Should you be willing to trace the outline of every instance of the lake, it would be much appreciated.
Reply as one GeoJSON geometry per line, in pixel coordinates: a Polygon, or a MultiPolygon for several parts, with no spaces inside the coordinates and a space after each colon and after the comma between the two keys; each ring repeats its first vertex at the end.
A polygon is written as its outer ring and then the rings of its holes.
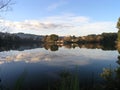
{"type": "Polygon", "coordinates": [[[61,45],[57,46],[57,45],[52,46],[46,45],[25,45],[14,47],[16,46],[1,46],[0,51],[0,88],[3,88],[3,90],[14,90],[12,89],[20,90],[15,88],[22,88],[21,90],[37,90],[42,88],[46,88],[50,85],[54,84],[56,81],[60,79],[60,73],[66,71],[73,74],[77,72],[79,79],[81,84],[85,83],[90,84],[94,79],[94,83],[103,83],[104,79],[100,77],[100,75],[103,71],[104,68],[110,68],[114,69],[118,67],[120,65],[116,62],[118,61],[118,56],[119,54],[117,50],[113,48],[109,49],[106,49],[101,46],[97,45],[80,45],[74,44],[70,45],[66,45],[66,46],[61,45]]]}

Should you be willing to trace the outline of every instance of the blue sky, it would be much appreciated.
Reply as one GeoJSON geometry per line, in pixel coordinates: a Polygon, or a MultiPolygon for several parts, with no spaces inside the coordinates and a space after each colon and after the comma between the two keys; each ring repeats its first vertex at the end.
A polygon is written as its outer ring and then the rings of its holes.
{"type": "Polygon", "coordinates": [[[116,25],[115,27],[118,18],[120,15],[120,0],[13,0],[17,3],[16,4],[12,6],[13,10],[8,12],[7,13],[2,16],[4,16],[4,20],[1,20],[2,24],[10,29],[5,31],[15,33],[20,32],[36,34],[41,35],[51,34],[54,33],[60,35],[78,35],[76,36],[82,35],[95,34],[99,34],[103,32],[117,32],[116,25]]]}

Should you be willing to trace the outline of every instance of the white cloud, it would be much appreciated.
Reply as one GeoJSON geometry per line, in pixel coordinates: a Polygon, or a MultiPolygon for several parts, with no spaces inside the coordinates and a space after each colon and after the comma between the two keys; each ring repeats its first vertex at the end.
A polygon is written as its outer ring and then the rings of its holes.
{"type": "Polygon", "coordinates": [[[69,15],[64,15],[62,16],[56,16],[46,17],[42,19],[38,20],[27,20],[19,22],[13,21],[4,20],[0,20],[2,26],[9,27],[12,33],[15,32],[15,33],[20,32],[30,33],[43,35],[50,34],[54,33],[60,35],[75,35],[79,36],[82,35],[95,34],[99,34],[103,32],[117,32],[117,29],[115,27],[116,23],[115,22],[101,21],[96,21],[96,22],[92,20],[88,17],[83,16],[69,15]]]}

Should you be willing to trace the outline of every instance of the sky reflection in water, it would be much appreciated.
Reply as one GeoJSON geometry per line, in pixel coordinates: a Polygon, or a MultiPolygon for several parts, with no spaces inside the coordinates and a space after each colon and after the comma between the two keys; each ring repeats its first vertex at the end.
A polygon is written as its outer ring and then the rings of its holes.
{"type": "Polygon", "coordinates": [[[61,48],[59,51],[53,52],[46,50],[45,50],[42,48],[37,48],[39,49],[34,49],[22,51],[8,51],[0,52],[0,64],[10,63],[14,62],[18,62],[33,63],[38,63],[57,64],[58,62],[58,65],[62,65],[67,64],[64,62],[66,62],[72,65],[82,65],[91,64],[89,63],[93,60],[109,60],[109,61],[117,59],[116,55],[119,53],[116,51],[104,51],[100,49],[84,49],[86,48],[79,49],[81,48],[69,49],[61,48]]]}
{"type": "Polygon", "coordinates": [[[0,75],[1,80],[2,78],[2,83],[6,85],[11,88],[12,87],[13,87],[16,82],[16,81],[21,74],[22,73],[25,71],[27,71],[27,76],[25,82],[26,88],[28,84],[29,85],[33,85],[33,87],[36,87],[40,85],[41,83],[42,85],[44,80],[48,81],[50,79],[54,79],[58,77],[58,73],[61,71],[66,69],[71,71],[71,72],[75,71],[76,67],[76,65],[79,69],[79,73],[82,79],[88,78],[91,73],[92,72],[96,73],[96,77],[98,77],[97,75],[102,72],[102,69],[106,67],[109,67],[110,64],[113,68],[117,66],[117,63],[116,63],[118,55],[118,52],[114,50],[115,51],[104,51],[100,49],[88,49],[84,48],[66,49],[63,47],[58,50],[59,51],[52,52],[43,48],[40,48],[22,51],[16,51],[10,50],[12,51],[6,51],[0,52],[0,75]],[[39,82],[39,85],[38,84],[39,82]]]}

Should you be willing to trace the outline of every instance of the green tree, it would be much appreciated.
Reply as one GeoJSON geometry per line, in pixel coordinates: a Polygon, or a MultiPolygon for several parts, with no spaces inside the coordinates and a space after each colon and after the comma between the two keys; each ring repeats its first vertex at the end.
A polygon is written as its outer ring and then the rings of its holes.
{"type": "Polygon", "coordinates": [[[118,42],[120,42],[120,16],[117,23],[118,33],[118,42]]]}
{"type": "Polygon", "coordinates": [[[59,37],[57,36],[59,35],[53,34],[50,35],[50,40],[53,41],[57,41],[59,37]]]}
{"type": "Polygon", "coordinates": [[[120,16],[117,23],[117,27],[120,31],[120,16]]]}
{"type": "Polygon", "coordinates": [[[120,42],[120,29],[118,32],[118,42],[120,42]]]}

